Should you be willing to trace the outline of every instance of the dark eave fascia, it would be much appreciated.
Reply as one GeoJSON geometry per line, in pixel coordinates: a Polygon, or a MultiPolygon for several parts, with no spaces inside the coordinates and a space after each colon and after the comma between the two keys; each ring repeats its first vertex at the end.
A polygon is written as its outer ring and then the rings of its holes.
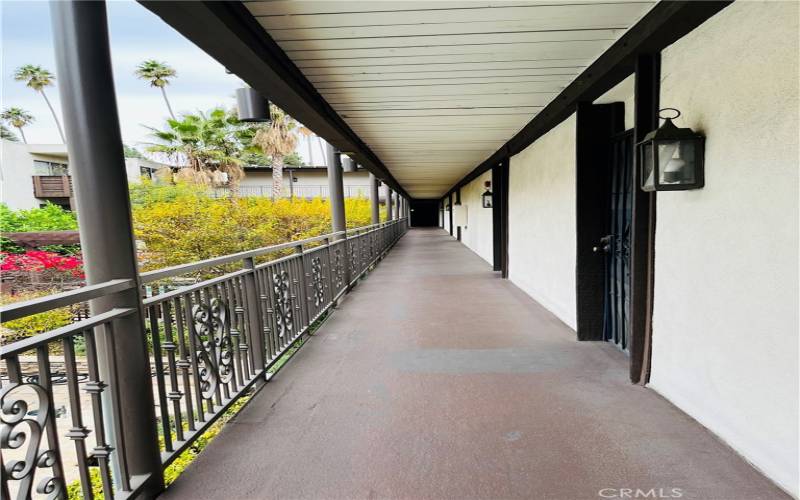
{"type": "Polygon", "coordinates": [[[657,53],[687,34],[733,2],[731,1],[662,1],[657,4],[569,85],[519,132],[488,158],[453,186],[443,197],[461,188],[498,164],[505,158],[518,154],[557,125],[574,113],[578,103],[594,101],[634,72],[636,59],[641,54],[657,53]]]}
{"type": "Polygon", "coordinates": [[[279,46],[255,19],[241,2],[162,1],[158,0],[140,0],[140,3],[239,77],[338,149],[346,152],[365,168],[405,197],[411,198],[381,161],[325,100],[279,46]]]}

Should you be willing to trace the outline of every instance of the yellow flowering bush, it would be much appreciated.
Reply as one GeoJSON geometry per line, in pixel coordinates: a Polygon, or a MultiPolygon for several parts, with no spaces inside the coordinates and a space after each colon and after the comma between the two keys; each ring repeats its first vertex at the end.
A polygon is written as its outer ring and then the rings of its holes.
{"type": "MultiPolygon", "coordinates": [[[[144,271],[186,263],[285,242],[307,238],[331,232],[330,210],[327,199],[282,199],[274,201],[268,198],[250,197],[235,199],[214,199],[198,193],[184,192],[171,199],[155,201],[147,204],[133,205],[133,218],[136,237],[141,243],[140,262],[144,271]]],[[[370,225],[370,206],[367,198],[346,199],[345,205],[348,228],[370,225]]]]}
{"type": "MultiPolygon", "coordinates": [[[[0,346],[20,340],[70,324],[73,314],[69,307],[63,307],[32,315],[4,323],[0,329],[0,346]]],[[[55,293],[54,289],[37,292],[28,292],[11,295],[3,294],[0,298],[0,303],[5,304],[28,300],[55,293]]]]}

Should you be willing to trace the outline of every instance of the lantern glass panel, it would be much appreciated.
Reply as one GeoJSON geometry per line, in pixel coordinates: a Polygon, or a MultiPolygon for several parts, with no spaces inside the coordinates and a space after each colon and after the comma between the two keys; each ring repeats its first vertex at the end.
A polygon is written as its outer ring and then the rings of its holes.
{"type": "Polygon", "coordinates": [[[645,143],[640,151],[642,156],[641,160],[642,170],[642,176],[643,182],[642,187],[644,190],[651,191],[655,190],[654,165],[653,143],[645,143]]]}
{"type": "Polygon", "coordinates": [[[692,184],[695,182],[694,169],[694,141],[683,140],[681,141],[675,141],[659,142],[658,147],[658,170],[659,178],[658,180],[660,185],[673,185],[692,184]]]}
{"type": "Polygon", "coordinates": [[[482,204],[483,208],[492,208],[493,195],[491,192],[487,191],[482,196],[482,204]]]}

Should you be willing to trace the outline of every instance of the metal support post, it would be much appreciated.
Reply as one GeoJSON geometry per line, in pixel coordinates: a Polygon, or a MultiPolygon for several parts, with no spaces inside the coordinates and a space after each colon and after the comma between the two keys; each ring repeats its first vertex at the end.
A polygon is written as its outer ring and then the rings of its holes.
{"type": "MultiPolygon", "coordinates": [[[[105,2],[51,2],[51,9],[58,83],[67,140],[87,284],[91,285],[114,279],[139,279],[132,225],[128,187],[110,56],[105,2]]],[[[163,483],[150,366],[145,335],[144,316],[140,293],[141,286],[91,301],[90,308],[94,315],[116,308],[131,308],[137,311],[116,321],[114,330],[97,337],[105,371],[112,367],[121,383],[117,395],[124,409],[115,427],[122,433],[115,440],[126,445],[116,451],[122,455],[132,476],[149,476],[141,495],[152,499],[163,489],[163,483]]]]}
{"type": "Polygon", "coordinates": [[[337,232],[344,231],[346,227],[344,200],[343,177],[340,153],[328,144],[326,150],[327,169],[329,188],[329,200],[332,220],[333,232],[337,232]]]}
{"type": "Polygon", "coordinates": [[[386,221],[392,220],[392,204],[393,192],[390,187],[386,184],[384,184],[384,191],[386,210],[386,221]]]}
{"type": "Polygon", "coordinates": [[[370,173],[369,176],[369,192],[371,212],[371,224],[376,224],[380,222],[379,207],[379,183],[377,179],[374,174],[370,173]]]}

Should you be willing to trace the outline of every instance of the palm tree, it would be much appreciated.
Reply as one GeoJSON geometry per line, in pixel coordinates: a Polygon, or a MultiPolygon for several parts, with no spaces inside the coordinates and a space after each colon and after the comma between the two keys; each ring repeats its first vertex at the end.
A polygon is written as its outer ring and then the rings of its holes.
{"type": "Polygon", "coordinates": [[[296,121],[277,106],[271,105],[270,110],[271,120],[270,124],[257,130],[252,144],[259,146],[265,155],[271,158],[272,173],[273,179],[272,193],[273,199],[281,197],[283,190],[283,178],[284,158],[295,150],[297,142],[297,136],[292,132],[296,125],[296,121]]]}
{"type": "Polygon", "coordinates": [[[239,183],[244,175],[241,157],[243,151],[246,147],[242,133],[243,124],[239,122],[235,115],[222,109],[215,109],[207,114],[201,113],[182,116],[181,120],[167,119],[168,128],[164,130],[150,128],[152,137],[158,142],[150,143],[146,151],[165,154],[183,166],[175,176],[176,180],[203,185],[222,185],[227,181],[232,199],[238,197],[239,183]]]}
{"type": "Polygon", "coordinates": [[[24,133],[23,128],[34,121],[34,116],[21,108],[15,107],[11,107],[4,110],[0,115],[0,119],[1,119],[17,129],[22,137],[23,142],[27,144],[27,141],[24,133]]]}
{"type": "Polygon", "coordinates": [[[12,131],[2,124],[0,124],[0,139],[7,140],[13,142],[18,142],[19,139],[14,135],[12,131]]]}
{"type": "Polygon", "coordinates": [[[176,119],[166,94],[165,88],[169,83],[169,78],[177,76],[176,70],[165,63],[154,60],[146,60],[139,64],[134,74],[140,79],[149,81],[151,86],[159,88],[161,91],[169,113],[173,120],[176,119]]]}
{"type": "Polygon", "coordinates": [[[52,86],[56,77],[49,71],[40,66],[27,64],[17,68],[13,76],[15,80],[26,82],[26,86],[41,94],[50,110],[56,124],[62,142],[66,142],[64,134],[59,120],[54,109],[47,96],[44,89],[46,87],[52,86]]]}

